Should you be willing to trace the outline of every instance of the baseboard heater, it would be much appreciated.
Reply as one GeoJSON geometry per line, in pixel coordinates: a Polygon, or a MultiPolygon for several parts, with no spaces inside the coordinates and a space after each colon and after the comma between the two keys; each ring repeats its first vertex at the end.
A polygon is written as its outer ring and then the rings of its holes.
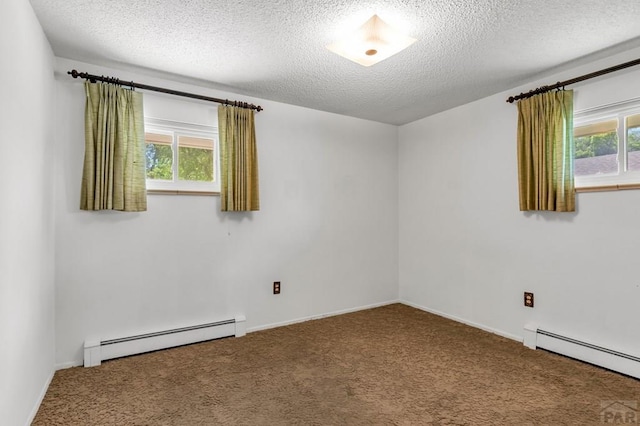
{"type": "Polygon", "coordinates": [[[244,316],[238,316],[231,319],[185,327],[107,340],[96,338],[86,339],[84,345],[84,367],[91,367],[100,365],[102,361],[127,356],[199,342],[231,336],[240,337],[246,335],[246,320],[244,316]]]}
{"type": "Polygon", "coordinates": [[[540,329],[535,326],[530,325],[525,327],[524,345],[532,349],[540,348],[615,371],[640,379],[640,357],[631,355],[559,334],[540,329]]]}

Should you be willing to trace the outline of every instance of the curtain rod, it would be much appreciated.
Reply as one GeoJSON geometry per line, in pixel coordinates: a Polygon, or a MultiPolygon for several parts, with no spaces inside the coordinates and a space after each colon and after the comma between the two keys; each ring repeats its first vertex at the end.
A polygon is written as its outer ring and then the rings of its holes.
{"type": "Polygon", "coordinates": [[[512,103],[519,100],[528,98],[538,94],[544,93],[555,89],[564,88],[565,86],[614,72],[640,64],[640,59],[636,59],[631,61],[607,68],[568,80],[564,81],[548,86],[542,86],[526,93],[521,93],[518,95],[509,97],[505,102],[512,103]]]}
{"type": "Polygon", "coordinates": [[[254,110],[259,111],[257,112],[264,110],[261,106],[239,101],[231,101],[227,99],[222,99],[195,94],[169,89],[137,83],[130,81],[129,82],[123,81],[117,78],[93,75],[83,72],[72,70],[67,73],[74,78],[78,78],[78,77],[89,80],[93,83],[100,81],[113,84],[128,86],[132,88],[136,88],[164,93],[207,101],[254,110]]]}

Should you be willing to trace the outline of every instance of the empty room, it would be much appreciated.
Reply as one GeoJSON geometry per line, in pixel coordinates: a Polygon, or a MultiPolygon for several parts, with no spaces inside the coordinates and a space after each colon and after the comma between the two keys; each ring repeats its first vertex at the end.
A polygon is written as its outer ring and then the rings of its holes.
{"type": "Polygon", "coordinates": [[[3,0],[0,4],[0,106],[0,425],[475,425],[640,424],[640,281],[637,274],[640,222],[640,3],[634,0],[540,1],[247,1],[3,0]]]}

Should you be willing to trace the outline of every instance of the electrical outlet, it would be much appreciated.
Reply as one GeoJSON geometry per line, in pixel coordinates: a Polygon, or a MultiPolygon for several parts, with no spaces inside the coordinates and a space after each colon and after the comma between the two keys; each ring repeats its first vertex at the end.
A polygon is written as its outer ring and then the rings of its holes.
{"type": "Polygon", "coordinates": [[[534,294],[531,292],[524,292],[524,306],[533,308],[534,306],[534,294]]]}
{"type": "Polygon", "coordinates": [[[277,281],[273,283],[273,294],[280,294],[281,288],[281,283],[278,281],[277,281]]]}

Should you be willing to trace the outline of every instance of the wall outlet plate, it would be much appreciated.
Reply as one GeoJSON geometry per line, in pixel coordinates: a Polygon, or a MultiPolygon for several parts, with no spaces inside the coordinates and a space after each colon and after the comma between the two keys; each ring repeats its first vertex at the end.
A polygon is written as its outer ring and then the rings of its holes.
{"type": "Polygon", "coordinates": [[[524,306],[533,308],[534,306],[534,294],[531,292],[524,292],[524,306]]]}
{"type": "Polygon", "coordinates": [[[281,288],[281,283],[278,281],[277,281],[273,283],[273,294],[280,294],[281,288]]]}

